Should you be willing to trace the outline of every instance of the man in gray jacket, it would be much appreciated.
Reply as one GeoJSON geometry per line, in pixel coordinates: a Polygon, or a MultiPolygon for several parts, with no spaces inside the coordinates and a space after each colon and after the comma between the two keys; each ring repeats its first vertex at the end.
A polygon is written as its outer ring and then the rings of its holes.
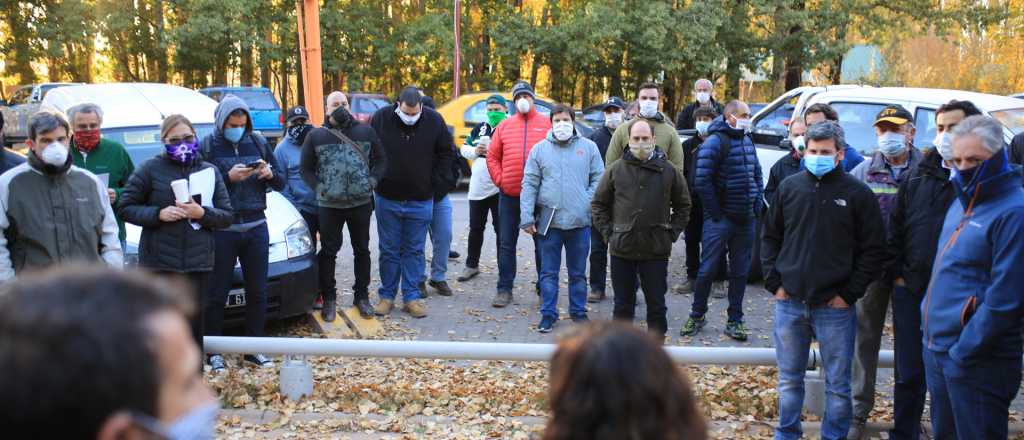
{"type": "Polygon", "coordinates": [[[0,215],[0,282],[7,282],[23,272],[69,262],[104,262],[116,268],[122,267],[123,256],[118,235],[119,229],[107,195],[106,186],[92,173],[74,166],[68,148],[70,137],[70,126],[61,114],[39,111],[29,119],[28,161],[9,170],[0,176],[0,206],[4,207],[0,215]]]}
{"type": "Polygon", "coordinates": [[[541,255],[541,267],[540,284],[542,304],[541,309],[542,319],[537,329],[543,333],[550,332],[558,318],[557,300],[558,294],[558,277],[564,248],[566,256],[566,265],[570,280],[569,288],[570,314],[574,322],[588,322],[586,311],[587,288],[586,265],[590,243],[591,201],[604,171],[604,164],[595,143],[575,133],[573,109],[564,105],[556,105],[551,114],[552,128],[546,139],[532,147],[526,162],[520,200],[520,228],[529,234],[537,236],[541,255]]]}

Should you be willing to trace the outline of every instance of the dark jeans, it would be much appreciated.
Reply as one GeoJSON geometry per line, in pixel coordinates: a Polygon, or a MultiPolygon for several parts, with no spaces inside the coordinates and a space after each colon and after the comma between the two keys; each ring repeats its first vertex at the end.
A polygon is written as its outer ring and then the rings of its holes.
{"type": "Polygon", "coordinates": [[[202,353],[203,349],[204,321],[204,304],[203,299],[205,293],[209,287],[211,272],[196,272],[182,273],[176,272],[156,271],[158,275],[177,280],[177,281],[187,283],[192,292],[192,296],[195,300],[195,312],[191,318],[190,325],[192,335],[195,342],[202,353]]]}
{"type": "Polygon", "coordinates": [[[568,294],[570,307],[569,311],[571,318],[586,316],[586,261],[590,240],[588,227],[564,230],[551,227],[546,235],[536,234],[543,259],[540,281],[541,293],[541,316],[558,318],[559,314],[557,306],[559,285],[559,275],[563,251],[566,258],[566,268],[569,279],[568,294]]]}
{"type": "Polygon", "coordinates": [[[215,231],[215,262],[210,293],[207,297],[206,306],[205,331],[208,336],[220,336],[223,332],[224,310],[227,297],[232,287],[234,270],[236,261],[240,262],[245,288],[245,327],[247,336],[263,336],[266,319],[266,307],[267,299],[269,236],[267,224],[265,223],[245,232],[215,231]]]}
{"type": "Polygon", "coordinates": [[[485,199],[469,201],[469,215],[470,229],[468,241],[467,257],[465,267],[472,268],[478,268],[481,251],[484,239],[484,235],[488,213],[490,213],[492,223],[492,227],[496,236],[496,242],[500,242],[499,205],[499,195],[496,194],[485,199]]]}
{"type": "MultiPolygon", "coordinates": [[[[703,210],[697,194],[691,192],[691,197],[692,203],[689,222],[688,222],[684,231],[684,237],[686,254],[686,258],[685,262],[687,271],[687,277],[691,280],[697,279],[701,263],[701,244],[703,232],[704,219],[703,210]]],[[[725,281],[727,277],[725,256],[723,255],[719,268],[715,276],[715,281],[725,281]]]]}
{"type": "Polygon", "coordinates": [[[369,246],[372,203],[367,203],[361,206],[343,209],[320,207],[321,236],[322,246],[318,255],[319,273],[319,287],[326,300],[337,300],[336,273],[337,256],[343,244],[343,227],[347,224],[353,252],[355,281],[353,285],[354,301],[369,300],[368,288],[370,280],[371,260],[369,246]]]}
{"type": "Polygon", "coordinates": [[[743,320],[743,299],[752,256],[755,225],[756,220],[752,218],[740,224],[724,217],[718,221],[713,221],[705,215],[703,228],[701,265],[694,291],[694,298],[690,317],[699,318],[704,316],[708,308],[708,300],[714,275],[719,270],[726,253],[729,257],[728,322],[738,322],[743,320]]]}
{"type": "Polygon", "coordinates": [[[1022,362],[1021,358],[1011,359],[988,358],[978,359],[968,366],[960,365],[949,357],[948,353],[931,351],[927,348],[923,350],[928,390],[931,395],[931,417],[936,440],[1007,439],[1008,433],[1009,407],[1020,387],[1022,362]]]}
{"type": "Polygon", "coordinates": [[[605,292],[607,280],[608,252],[607,244],[604,238],[596,228],[591,228],[591,245],[589,258],[590,266],[590,272],[589,283],[591,291],[605,292]]]}
{"type": "Polygon", "coordinates": [[[893,317],[895,346],[896,379],[894,389],[894,428],[890,433],[890,438],[898,440],[903,439],[918,440],[920,433],[920,423],[925,406],[926,386],[923,358],[923,350],[920,307],[923,296],[912,293],[904,286],[895,286],[893,292],[893,317]]]}
{"type": "Polygon", "coordinates": [[[646,306],[648,330],[663,337],[667,332],[667,324],[665,298],[665,294],[667,290],[667,277],[668,259],[660,260],[628,260],[611,255],[611,276],[614,293],[614,305],[613,318],[632,322],[635,314],[637,283],[637,277],[644,294],[646,306]]]}
{"type": "MultiPolygon", "coordinates": [[[[499,279],[497,285],[497,292],[512,292],[517,270],[516,253],[518,239],[520,235],[520,202],[519,197],[512,197],[500,193],[499,200],[499,231],[498,235],[499,241],[498,257],[499,279]]],[[[542,262],[538,235],[533,236],[534,245],[535,263],[538,279],[540,278],[542,262]]]]}

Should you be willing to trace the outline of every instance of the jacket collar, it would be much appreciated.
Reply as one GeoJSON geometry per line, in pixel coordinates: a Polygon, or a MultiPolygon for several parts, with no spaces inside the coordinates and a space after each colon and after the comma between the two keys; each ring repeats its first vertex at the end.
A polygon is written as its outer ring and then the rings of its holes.
{"type": "Polygon", "coordinates": [[[661,172],[663,169],[663,162],[667,157],[663,151],[657,146],[651,156],[647,161],[641,161],[633,155],[627,146],[623,153],[622,159],[628,164],[661,172]]]}
{"type": "Polygon", "coordinates": [[[73,163],[73,159],[70,150],[65,163],[59,167],[47,164],[37,157],[35,153],[31,150],[29,150],[27,161],[32,169],[38,173],[46,176],[50,176],[54,177],[68,174],[69,173],[73,163]]]}
{"type": "Polygon", "coordinates": [[[941,157],[935,149],[932,149],[925,153],[917,167],[921,175],[927,176],[944,180],[945,181],[949,181],[950,171],[943,166],[941,157]]]}
{"type": "Polygon", "coordinates": [[[812,183],[830,183],[842,178],[842,176],[847,173],[843,169],[840,164],[820,178],[820,179],[805,168],[804,168],[802,172],[806,177],[807,180],[812,183]]]}
{"type": "Polygon", "coordinates": [[[745,130],[737,129],[732,127],[725,121],[724,116],[720,116],[714,120],[713,120],[708,130],[709,137],[716,132],[722,132],[732,139],[740,139],[744,137],[746,133],[745,130]]]}
{"type": "Polygon", "coordinates": [[[1013,188],[1021,188],[1023,179],[1021,166],[1009,164],[1006,147],[982,164],[971,181],[965,184],[955,176],[952,181],[956,194],[965,210],[969,209],[972,199],[975,206],[1005,193],[1013,188]]]}
{"type": "MultiPolygon", "coordinates": [[[[892,168],[888,161],[885,160],[884,156],[880,151],[876,151],[873,155],[869,167],[868,172],[872,174],[879,173],[890,173],[892,168]]],[[[916,148],[912,146],[909,146],[909,155],[907,161],[904,166],[908,170],[912,169],[922,160],[922,153],[916,148]]]]}
{"type": "Polygon", "coordinates": [[[570,146],[576,143],[576,141],[580,138],[579,134],[574,127],[573,135],[569,139],[565,141],[559,141],[554,138],[553,131],[549,130],[544,139],[554,145],[562,147],[570,146]]]}

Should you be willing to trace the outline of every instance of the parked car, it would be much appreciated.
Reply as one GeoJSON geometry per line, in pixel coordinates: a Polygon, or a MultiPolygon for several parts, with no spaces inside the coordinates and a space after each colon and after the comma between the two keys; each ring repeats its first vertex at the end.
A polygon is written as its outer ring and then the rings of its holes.
{"type": "Polygon", "coordinates": [[[1016,93],[1018,94],[1009,95],[1010,97],[1024,100],[1024,93],[1016,93]]]}
{"type": "Polygon", "coordinates": [[[356,92],[348,95],[351,112],[354,118],[360,122],[369,123],[373,115],[378,109],[390,106],[392,102],[388,97],[382,94],[362,93],[356,92]]]}
{"type": "Polygon", "coordinates": [[[218,102],[227,94],[235,95],[243,100],[248,105],[253,122],[253,129],[259,132],[273,144],[284,135],[284,114],[276,98],[269,88],[244,86],[237,87],[223,86],[215,86],[201,89],[198,91],[218,102]]]}
{"type": "MultiPolygon", "coordinates": [[[[104,111],[102,136],[123,143],[137,168],[144,161],[164,150],[160,137],[160,125],[164,117],[173,114],[184,114],[193,124],[200,138],[214,131],[214,111],[218,103],[193,90],[171,85],[142,83],[120,83],[67,87],[52,91],[41,103],[44,108],[64,111],[78,103],[91,102],[98,104],[104,111]]],[[[317,294],[316,258],[307,226],[296,208],[278,192],[268,192],[265,212],[270,233],[268,295],[267,306],[268,318],[280,318],[308,313],[317,294]]],[[[244,316],[245,293],[240,269],[236,266],[233,284],[226,306],[226,319],[233,323],[242,323],[244,316]]],[[[127,244],[125,259],[127,264],[137,264],[141,228],[135,225],[126,224],[127,244]]]]}
{"type": "MultiPolygon", "coordinates": [[[[512,97],[510,93],[505,92],[481,92],[462,95],[458,98],[448,102],[438,108],[438,112],[443,116],[448,125],[453,126],[456,145],[461,145],[476,125],[486,120],[486,99],[496,93],[500,94],[509,100],[509,110],[510,114],[515,111],[514,106],[511,101],[512,97]]],[[[538,96],[535,102],[538,112],[548,116],[555,105],[552,100],[538,96]]],[[[581,135],[588,136],[594,129],[578,120],[575,127],[581,135]]]]}
{"type": "Polygon", "coordinates": [[[81,83],[44,83],[20,87],[14,91],[6,102],[0,101],[0,113],[4,119],[3,130],[5,142],[12,145],[26,141],[28,134],[28,118],[39,110],[42,101],[49,91],[63,86],[75,85],[81,83]]]}

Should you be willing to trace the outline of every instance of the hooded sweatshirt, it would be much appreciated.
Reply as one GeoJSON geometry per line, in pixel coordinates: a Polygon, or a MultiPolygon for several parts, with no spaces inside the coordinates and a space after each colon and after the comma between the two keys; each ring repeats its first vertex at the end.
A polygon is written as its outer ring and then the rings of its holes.
{"type": "MultiPolygon", "coordinates": [[[[202,140],[201,150],[204,160],[216,166],[226,186],[234,212],[234,225],[256,226],[265,222],[266,194],[268,188],[278,191],[284,190],[286,182],[278,163],[266,140],[262,136],[252,133],[252,120],[248,107],[243,100],[233,95],[226,95],[215,109],[215,131],[202,140]],[[255,173],[241,182],[232,182],[229,177],[229,172],[235,165],[251,163],[262,159],[267,162],[274,174],[271,180],[261,180],[255,173]],[[244,133],[238,143],[233,143],[224,137],[224,127],[231,113],[239,109],[245,111],[247,120],[244,133]]],[[[238,229],[233,227],[228,230],[238,229]]]]}
{"type": "Polygon", "coordinates": [[[555,208],[550,228],[567,230],[591,226],[591,203],[604,169],[598,149],[593,142],[575,133],[567,142],[556,141],[550,132],[545,139],[532,148],[526,161],[520,197],[521,229],[535,224],[535,214],[540,214],[540,207],[555,208]]]}

